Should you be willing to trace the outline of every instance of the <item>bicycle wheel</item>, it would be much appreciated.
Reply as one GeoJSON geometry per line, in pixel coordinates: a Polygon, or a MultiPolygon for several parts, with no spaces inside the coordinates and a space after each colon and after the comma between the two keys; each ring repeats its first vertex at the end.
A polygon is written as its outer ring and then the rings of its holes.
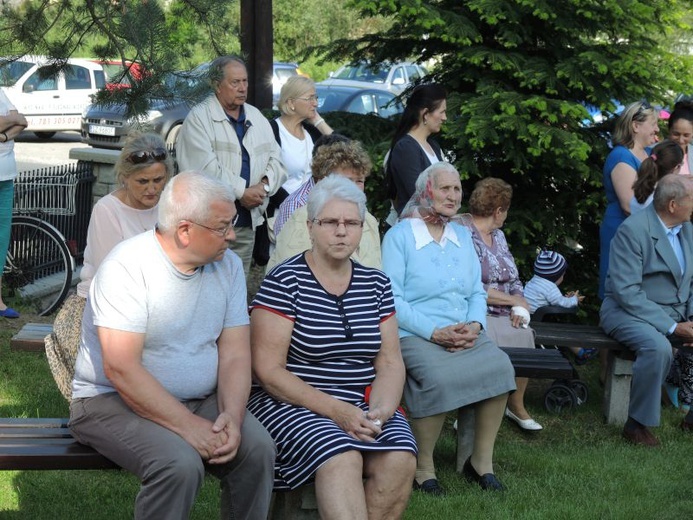
{"type": "Polygon", "coordinates": [[[64,237],[54,226],[37,218],[28,216],[14,216],[11,226],[10,241],[6,263],[3,275],[3,282],[12,293],[17,293],[22,299],[35,307],[37,313],[43,316],[50,314],[58,308],[64,300],[71,285],[73,266],[73,260],[64,237]]]}

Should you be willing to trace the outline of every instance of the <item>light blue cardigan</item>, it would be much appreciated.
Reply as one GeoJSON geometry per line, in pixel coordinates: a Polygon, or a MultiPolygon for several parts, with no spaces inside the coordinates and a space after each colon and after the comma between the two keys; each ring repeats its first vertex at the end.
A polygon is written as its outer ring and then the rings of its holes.
{"type": "Polygon", "coordinates": [[[481,282],[481,267],[473,245],[470,232],[464,227],[455,223],[448,224],[455,232],[460,246],[449,240],[444,248],[432,241],[417,251],[410,219],[405,219],[389,230],[384,238],[382,246],[383,271],[390,277],[394,296],[400,337],[416,335],[429,341],[435,329],[461,322],[477,321],[486,326],[487,295],[481,282]]]}

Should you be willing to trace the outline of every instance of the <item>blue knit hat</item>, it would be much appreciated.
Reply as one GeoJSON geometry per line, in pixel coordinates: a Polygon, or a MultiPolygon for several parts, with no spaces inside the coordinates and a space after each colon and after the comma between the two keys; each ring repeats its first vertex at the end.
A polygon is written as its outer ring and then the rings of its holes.
{"type": "Polygon", "coordinates": [[[539,276],[555,283],[564,274],[567,269],[567,262],[563,256],[557,252],[546,250],[542,250],[537,257],[534,264],[534,273],[539,276]]]}

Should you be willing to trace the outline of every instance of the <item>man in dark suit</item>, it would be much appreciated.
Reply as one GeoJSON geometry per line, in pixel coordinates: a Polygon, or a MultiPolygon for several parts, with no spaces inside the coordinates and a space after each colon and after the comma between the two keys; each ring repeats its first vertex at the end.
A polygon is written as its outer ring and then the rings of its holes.
{"type": "Polygon", "coordinates": [[[668,337],[677,336],[687,342],[693,342],[693,228],[690,221],[693,210],[693,179],[673,174],[665,176],[656,187],[653,203],[645,209],[629,217],[619,228],[611,244],[610,257],[605,296],[600,313],[600,325],[607,333],[636,353],[631,390],[628,419],[624,427],[623,436],[631,443],[655,447],[660,443],[647,427],[660,425],[661,389],[672,362],[672,348],[668,337]]]}

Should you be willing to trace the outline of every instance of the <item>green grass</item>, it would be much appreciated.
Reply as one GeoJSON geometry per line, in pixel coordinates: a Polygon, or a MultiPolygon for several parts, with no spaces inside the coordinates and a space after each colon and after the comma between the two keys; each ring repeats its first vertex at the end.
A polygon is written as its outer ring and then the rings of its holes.
{"type": "MultiPolygon", "coordinates": [[[[524,434],[506,420],[502,426],[496,445],[496,473],[507,488],[505,494],[486,493],[466,483],[455,471],[455,443],[451,415],[437,450],[437,474],[448,493],[445,498],[433,498],[414,492],[404,518],[411,520],[477,518],[506,519],[652,519],[687,518],[693,508],[693,498],[689,492],[693,474],[690,454],[693,449],[693,437],[678,430],[681,414],[671,408],[663,411],[662,426],[655,431],[662,443],[661,447],[652,449],[630,446],[621,440],[619,427],[605,425],[601,416],[601,389],[597,382],[597,367],[595,363],[579,368],[580,378],[589,385],[590,397],[585,405],[565,416],[551,415],[543,409],[543,394],[551,381],[538,380],[531,383],[527,395],[528,406],[537,420],[546,427],[539,434],[524,434]]],[[[132,519],[133,503],[138,487],[137,479],[123,471],[0,471],[0,519],[132,519]]],[[[0,417],[68,417],[68,406],[55,387],[44,354],[9,351],[9,341],[23,321],[0,320],[0,417]]],[[[216,479],[209,477],[196,503],[192,519],[208,519],[218,517],[218,488],[216,479]]]]}

